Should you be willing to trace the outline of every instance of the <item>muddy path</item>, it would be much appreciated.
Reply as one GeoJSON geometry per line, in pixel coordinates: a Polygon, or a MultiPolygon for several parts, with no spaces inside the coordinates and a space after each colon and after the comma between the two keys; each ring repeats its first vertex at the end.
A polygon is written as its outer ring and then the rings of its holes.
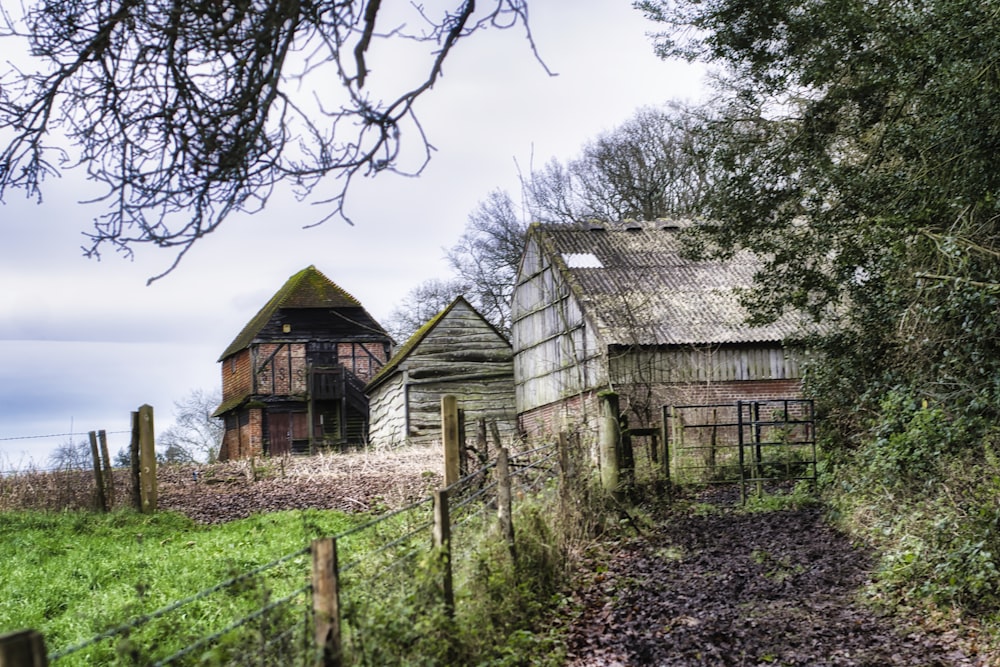
{"type": "Polygon", "coordinates": [[[667,512],[641,536],[624,539],[588,561],[587,582],[577,594],[576,616],[568,622],[569,667],[711,665],[878,666],[954,666],[998,664],[981,653],[967,632],[935,630],[881,615],[857,601],[874,562],[869,553],[826,524],[819,508],[746,514],[731,506],[705,512],[704,504],[667,512]]]}

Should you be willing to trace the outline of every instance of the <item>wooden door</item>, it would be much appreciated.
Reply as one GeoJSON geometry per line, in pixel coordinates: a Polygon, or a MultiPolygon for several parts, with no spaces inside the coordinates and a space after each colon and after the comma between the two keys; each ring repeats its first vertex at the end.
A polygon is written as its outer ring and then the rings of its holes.
{"type": "Polygon", "coordinates": [[[291,413],[278,413],[268,412],[269,436],[269,443],[268,454],[272,456],[283,456],[291,453],[292,433],[291,413]]]}

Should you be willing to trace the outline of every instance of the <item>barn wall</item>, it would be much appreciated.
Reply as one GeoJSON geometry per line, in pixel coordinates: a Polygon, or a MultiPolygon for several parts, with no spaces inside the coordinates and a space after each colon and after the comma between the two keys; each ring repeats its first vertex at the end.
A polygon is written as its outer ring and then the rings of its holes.
{"type": "Polygon", "coordinates": [[[696,383],[661,386],[655,389],[655,401],[657,405],[701,405],[734,403],[739,400],[767,400],[802,397],[802,388],[801,379],[786,379],[720,383],[696,383]]]}
{"type": "Polygon", "coordinates": [[[602,351],[586,319],[560,274],[540,254],[533,240],[526,250],[521,272],[512,300],[512,339],[514,348],[515,399],[518,413],[528,412],[606,384],[602,351]]]}
{"type": "Polygon", "coordinates": [[[609,374],[612,384],[632,384],[711,383],[741,381],[793,379],[801,377],[799,355],[776,344],[762,345],[694,346],[662,348],[622,349],[609,354],[609,374]]]}
{"type": "Polygon", "coordinates": [[[441,382],[413,385],[409,389],[409,442],[413,444],[431,444],[441,441],[441,398],[448,394],[456,396],[459,408],[465,412],[466,436],[471,439],[475,433],[475,424],[481,419],[496,423],[501,436],[505,442],[516,435],[516,417],[513,404],[513,376],[478,381],[441,382]]]}
{"type": "Polygon", "coordinates": [[[468,304],[460,299],[423,335],[396,368],[392,377],[380,383],[370,396],[371,414],[371,442],[376,445],[428,444],[440,441],[441,420],[440,405],[442,396],[450,394],[457,397],[460,409],[465,411],[467,423],[472,424],[481,418],[496,422],[502,436],[507,437],[516,433],[512,352],[509,343],[468,304]]]}
{"type": "Polygon", "coordinates": [[[349,370],[364,383],[369,382],[387,361],[387,348],[384,344],[375,342],[369,343],[346,343],[342,342],[337,344],[338,363],[349,370]]]}
{"type": "Polygon", "coordinates": [[[228,357],[221,363],[222,395],[223,402],[235,397],[245,396],[251,393],[252,387],[252,368],[249,349],[244,349],[228,357]]]}
{"type": "Polygon", "coordinates": [[[378,390],[372,393],[369,398],[370,420],[369,440],[373,444],[381,446],[396,447],[407,443],[404,377],[403,373],[397,373],[379,386],[378,390]]]}
{"type": "Polygon", "coordinates": [[[263,455],[263,410],[259,408],[249,408],[227,416],[227,421],[230,417],[235,420],[232,429],[228,420],[219,454],[219,460],[233,460],[263,455]]]}
{"type": "Polygon", "coordinates": [[[518,415],[518,424],[522,433],[532,441],[544,441],[556,436],[561,432],[574,433],[596,436],[597,420],[599,413],[599,406],[596,392],[586,392],[581,394],[538,407],[518,415]]]}
{"type": "Polygon", "coordinates": [[[306,346],[305,342],[289,343],[263,343],[253,346],[254,354],[254,364],[256,368],[254,393],[263,396],[286,396],[305,393],[307,388],[306,346]]]}

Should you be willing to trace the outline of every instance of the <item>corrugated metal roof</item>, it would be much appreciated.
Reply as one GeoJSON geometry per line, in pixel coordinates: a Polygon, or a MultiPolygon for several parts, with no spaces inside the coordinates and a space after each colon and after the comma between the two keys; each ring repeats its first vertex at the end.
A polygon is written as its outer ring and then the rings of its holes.
{"type": "Polygon", "coordinates": [[[799,332],[799,319],[787,317],[765,326],[752,327],[745,324],[748,313],[739,300],[739,289],[751,287],[758,264],[751,254],[743,253],[727,261],[695,261],[682,257],[678,228],[686,226],[676,222],[659,220],[645,222],[603,223],[599,226],[536,225],[530,230],[564,275],[605,344],[644,345],[747,343],[780,341],[799,332]],[[564,257],[586,254],[595,256],[600,266],[581,267],[579,261],[567,262],[564,257]]]}

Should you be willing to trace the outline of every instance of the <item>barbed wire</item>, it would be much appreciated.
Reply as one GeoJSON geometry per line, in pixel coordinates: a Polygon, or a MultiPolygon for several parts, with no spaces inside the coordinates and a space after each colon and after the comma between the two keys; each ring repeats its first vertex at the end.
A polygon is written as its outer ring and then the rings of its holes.
{"type": "MultiPolygon", "coordinates": [[[[0,442],[5,442],[22,440],[41,439],[47,439],[65,437],[86,437],[90,431],[85,432],[81,432],[54,434],[40,435],[12,436],[0,437],[0,442]]],[[[130,434],[132,430],[124,430],[122,431],[104,431],[108,435],[130,434]]]]}
{"type": "Polygon", "coordinates": [[[106,639],[122,634],[148,622],[159,618],[181,607],[206,597],[216,592],[234,585],[263,572],[298,557],[311,552],[311,545],[297,551],[278,558],[275,560],[233,577],[176,602],[149,613],[137,617],[126,623],[105,631],[81,643],[53,653],[47,657],[50,662],[81,650],[106,639]]]}

